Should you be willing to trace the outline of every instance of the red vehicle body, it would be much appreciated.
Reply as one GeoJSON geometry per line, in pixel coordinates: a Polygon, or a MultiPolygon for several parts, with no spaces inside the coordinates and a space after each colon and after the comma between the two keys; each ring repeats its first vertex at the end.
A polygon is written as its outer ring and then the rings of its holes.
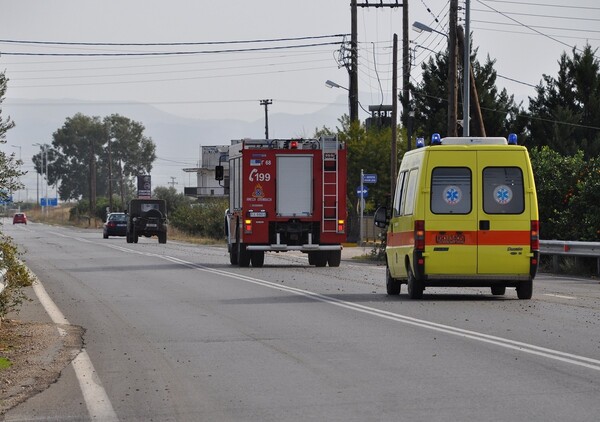
{"type": "Polygon", "coordinates": [[[340,266],[342,244],[346,239],[346,200],[347,158],[345,145],[335,137],[323,137],[319,139],[270,139],[232,141],[229,151],[229,186],[230,206],[226,214],[225,227],[231,264],[243,267],[251,266],[260,267],[264,264],[264,254],[268,251],[281,252],[294,250],[308,253],[309,264],[319,266],[340,266]]]}

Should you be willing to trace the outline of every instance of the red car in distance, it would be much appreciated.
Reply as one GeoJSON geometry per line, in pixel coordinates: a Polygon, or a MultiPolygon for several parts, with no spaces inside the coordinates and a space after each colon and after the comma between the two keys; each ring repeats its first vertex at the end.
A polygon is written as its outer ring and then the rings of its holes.
{"type": "Polygon", "coordinates": [[[27,218],[25,214],[23,213],[15,213],[13,217],[13,224],[27,224],[27,218]]]}

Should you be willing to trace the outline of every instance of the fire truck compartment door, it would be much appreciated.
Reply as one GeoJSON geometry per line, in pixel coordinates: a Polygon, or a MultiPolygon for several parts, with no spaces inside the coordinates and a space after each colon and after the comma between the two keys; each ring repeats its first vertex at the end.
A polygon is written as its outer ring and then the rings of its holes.
{"type": "Polygon", "coordinates": [[[277,155],[276,195],[276,212],[278,216],[289,217],[301,217],[311,216],[313,212],[313,156],[309,155],[277,155]]]}

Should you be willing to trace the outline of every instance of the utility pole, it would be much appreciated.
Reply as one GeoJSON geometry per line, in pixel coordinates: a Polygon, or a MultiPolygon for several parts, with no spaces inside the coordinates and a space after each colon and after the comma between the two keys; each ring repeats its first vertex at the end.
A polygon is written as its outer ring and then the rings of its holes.
{"type": "MultiPolygon", "coordinates": [[[[371,7],[380,8],[394,8],[403,7],[408,8],[408,0],[403,0],[403,4],[399,4],[397,0],[389,0],[389,3],[385,3],[381,0],[377,3],[370,3],[367,1],[364,3],[357,3],[357,0],[351,0],[351,65],[349,70],[350,76],[349,92],[350,112],[350,122],[358,121],[358,58],[357,7],[367,8],[371,7]]],[[[408,55],[408,15],[407,10],[404,16],[403,31],[403,51],[404,60],[407,61],[408,55]]],[[[394,103],[397,97],[394,96],[394,103]]],[[[406,63],[404,68],[406,72],[406,63]]]]}
{"type": "Polygon", "coordinates": [[[175,187],[173,186],[179,183],[175,182],[176,178],[177,177],[169,177],[171,178],[171,182],[168,182],[169,185],[171,185],[171,187],[175,187]]]}
{"type": "MultiPolygon", "coordinates": [[[[463,84],[467,84],[467,87],[463,89],[464,95],[469,95],[470,101],[463,98],[463,136],[470,137],[470,104],[472,104],[474,110],[477,136],[486,137],[486,132],[482,114],[473,69],[469,63],[463,66],[463,84]]],[[[464,55],[465,47],[466,49],[465,36],[462,26],[459,26],[457,30],[459,49],[464,55]]]]}
{"type": "Polygon", "coordinates": [[[96,172],[95,149],[93,137],[90,137],[90,151],[89,155],[90,165],[90,184],[89,188],[90,192],[90,196],[89,213],[90,221],[94,216],[96,208],[96,172]]]}
{"type": "Polygon", "coordinates": [[[359,120],[358,115],[358,34],[357,4],[357,0],[351,0],[351,40],[350,44],[351,56],[351,60],[349,72],[349,95],[350,123],[356,122],[359,120]]]}
{"type": "Polygon", "coordinates": [[[264,106],[265,108],[265,139],[269,139],[268,120],[268,105],[272,105],[272,100],[270,99],[263,99],[265,100],[260,100],[260,105],[264,106]]]}
{"type": "Polygon", "coordinates": [[[457,99],[458,95],[457,76],[457,38],[458,0],[450,0],[449,23],[448,51],[449,55],[448,64],[448,117],[447,126],[448,132],[447,136],[453,137],[457,136],[457,113],[458,103],[457,99]]]}
{"type": "Polygon", "coordinates": [[[397,57],[398,39],[397,34],[394,33],[393,38],[393,54],[392,77],[392,131],[391,148],[390,183],[390,197],[393,198],[395,191],[395,184],[397,169],[397,111],[398,107],[397,94],[397,57]]]}
{"type": "Polygon", "coordinates": [[[110,212],[113,212],[113,200],[112,179],[112,164],[111,143],[111,138],[109,138],[108,141],[108,146],[109,172],[109,204],[110,212]]]}
{"type": "Polygon", "coordinates": [[[410,130],[408,130],[410,122],[409,122],[411,110],[410,95],[409,84],[410,86],[410,74],[411,70],[409,42],[409,29],[408,20],[409,22],[408,0],[404,0],[403,3],[403,94],[402,103],[403,107],[402,122],[404,127],[407,128],[407,151],[411,150],[412,135],[410,130]]]}

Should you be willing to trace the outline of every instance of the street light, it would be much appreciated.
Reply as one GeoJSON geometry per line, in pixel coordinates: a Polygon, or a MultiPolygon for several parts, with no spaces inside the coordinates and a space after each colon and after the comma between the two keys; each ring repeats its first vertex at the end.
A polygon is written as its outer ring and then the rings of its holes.
{"type": "Polygon", "coordinates": [[[349,89],[338,84],[330,80],[327,80],[325,83],[328,88],[338,88],[343,89],[348,91],[349,89]]]}
{"type": "Polygon", "coordinates": [[[412,25],[412,29],[417,32],[420,33],[424,31],[427,32],[433,32],[444,36],[448,39],[448,34],[445,33],[437,30],[417,21],[415,21],[412,25]]]}

